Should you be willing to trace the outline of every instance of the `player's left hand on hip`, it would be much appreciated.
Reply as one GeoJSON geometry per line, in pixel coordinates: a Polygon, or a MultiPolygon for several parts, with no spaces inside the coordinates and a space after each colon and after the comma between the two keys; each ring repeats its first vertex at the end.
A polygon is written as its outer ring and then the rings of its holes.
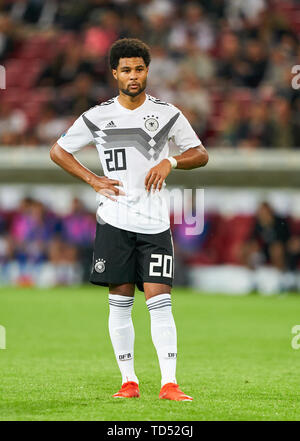
{"type": "Polygon", "coordinates": [[[169,174],[171,172],[172,168],[170,161],[168,159],[164,159],[158,164],[150,169],[145,179],[145,187],[148,192],[151,190],[151,186],[154,193],[157,188],[160,191],[163,185],[163,183],[166,178],[169,174]]]}

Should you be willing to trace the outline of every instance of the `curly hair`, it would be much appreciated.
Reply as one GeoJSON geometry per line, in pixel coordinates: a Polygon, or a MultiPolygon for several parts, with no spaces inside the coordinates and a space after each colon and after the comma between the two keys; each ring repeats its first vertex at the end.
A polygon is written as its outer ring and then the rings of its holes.
{"type": "Polygon", "coordinates": [[[150,50],[148,46],[140,40],[135,38],[124,38],[118,40],[111,46],[109,56],[111,69],[117,69],[119,62],[119,58],[128,58],[139,57],[143,58],[143,59],[147,68],[151,61],[150,50]]]}

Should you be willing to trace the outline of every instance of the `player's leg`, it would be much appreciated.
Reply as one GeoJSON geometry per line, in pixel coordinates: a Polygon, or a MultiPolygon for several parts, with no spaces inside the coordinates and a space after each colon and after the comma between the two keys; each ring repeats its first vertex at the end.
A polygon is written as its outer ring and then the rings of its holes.
{"type": "Polygon", "coordinates": [[[177,333],[174,318],[172,313],[171,296],[171,286],[164,284],[144,282],[144,289],[147,306],[149,310],[151,322],[151,330],[152,340],[157,352],[161,373],[161,390],[158,398],[180,401],[191,401],[192,397],[186,395],[180,390],[176,380],[177,343],[177,333]]]}
{"type": "Polygon", "coordinates": [[[176,382],[177,337],[176,328],[171,305],[171,288],[173,280],[174,270],[174,257],[172,237],[170,229],[158,234],[137,234],[137,287],[145,292],[146,302],[150,314],[152,339],[158,355],[162,378],[162,390],[160,396],[162,398],[181,400],[191,400],[191,398],[185,395],[180,391],[176,382]],[[167,390],[166,394],[165,388],[167,384],[167,390]]]}
{"type": "Polygon", "coordinates": [[[147,306],[150,314],[151,326],[151,334],[153,343],[156,349],[161,371],[161,384],[162,386],[167,383],[176,383],[176,369],[177,347],[177,336],[175,323],[172,312],[171,303],[171,287],[165,284],[149,283],[144,283],[144,289],[147,306]]]}
{"type": "Polygon", "coordinates": [[[113,347],[121,373],[123,385],[134,382],[135,386],[134,392],[129,390],[123,391],[121,396],[138,396],[136,388],[138,392],[138,381],[134,371],[133,360],[134,330],[131,317],[131,312],[134,298],[135,278],[135,234],[114,227],[108,224],[101,224],[97,223],[92,272],[90,277],[90,281],[95,284],[109,287],[109,331],[113,347]]]}
{"type": "Polygon", "coordinates": [[[145,294],[146,302],[150,315],[152,340],[157,352],[159,362],[162,376],[161,381],[163,385],[167,383],[176,383],[177,334],[171,307],[171,288],[173,276],[173,248],[170,230],[157,234],[148,234],[138,235],[138,249],[137,266],[139,270],[139,279],[143,282],[137,281],[138,288],[142,288],[145,294]]]}
{"type": "Polygon", "coordinates": [[[134,368],[134,342],[135,334],[131,314],[134,298],[134,294],[135,284],[123,284],[119,285],[113,284],[109,284],[109,306],[110,310],[109,315],[109,331],[112,344],[117,361],[122,377],[122,388],[113,396],[117,398],[132,397],[139,397],[138,380],[134,368]]]}

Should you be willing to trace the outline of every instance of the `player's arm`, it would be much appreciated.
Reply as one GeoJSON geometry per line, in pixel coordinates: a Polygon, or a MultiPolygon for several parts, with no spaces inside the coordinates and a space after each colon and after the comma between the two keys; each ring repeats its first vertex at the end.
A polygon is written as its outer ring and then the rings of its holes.
{"type": "Polygon", "coordinates": [[[199,146],[191,148],[185,151],[181,154],[177,156],[173,156],[177,162],[176,168],[179,169],[189,170],[205,166],[207,163],[209,158],[208,154],[206,150],[201,143],[199,146]]]}
{"type": "MultiPolygon", "coordinates": [[[[185,151],[181,154],[173,157],[177,162],[176,169],[190,170],[196,168],[201,167],[206,165],[208,161],[208,154],[206,150],[201,143],[199,146],[191,148],[185,151]]],[[[171,162],[167,159],[163,159],[159,164],[149,170],[145,180],[145,187],[147,191],[151,191],[151,185],[154,192],[155,189],[161,190],[164,181],[171,171],[172,170],[172,166],[171,162]]]]}
{"type": "Polygon", "coordinates": [[[110,195],[117,195],[126,194],[122,191],[114,186],[122,186],[121,182],[117,180],[113,180],[106,177],[100,177],[88,169],[84,166],[70,153],[65,150],[56,142],[52,147],[50,151],[50,157],[52,160],[54,162],[71,175],[76,177],[80,179],[91,186],[95,191],[109,198],[109,199],[116,200],[110,195]]]}

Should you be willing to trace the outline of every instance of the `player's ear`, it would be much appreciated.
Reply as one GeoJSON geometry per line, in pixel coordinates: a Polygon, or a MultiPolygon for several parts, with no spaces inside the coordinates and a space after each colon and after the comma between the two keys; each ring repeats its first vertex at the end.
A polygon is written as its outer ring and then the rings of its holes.
{"type": "Polygon", "coordinates": [[[116,69],[112,69],[112,73],[113,77],[117,80],[117,70],[116,69]]]}

